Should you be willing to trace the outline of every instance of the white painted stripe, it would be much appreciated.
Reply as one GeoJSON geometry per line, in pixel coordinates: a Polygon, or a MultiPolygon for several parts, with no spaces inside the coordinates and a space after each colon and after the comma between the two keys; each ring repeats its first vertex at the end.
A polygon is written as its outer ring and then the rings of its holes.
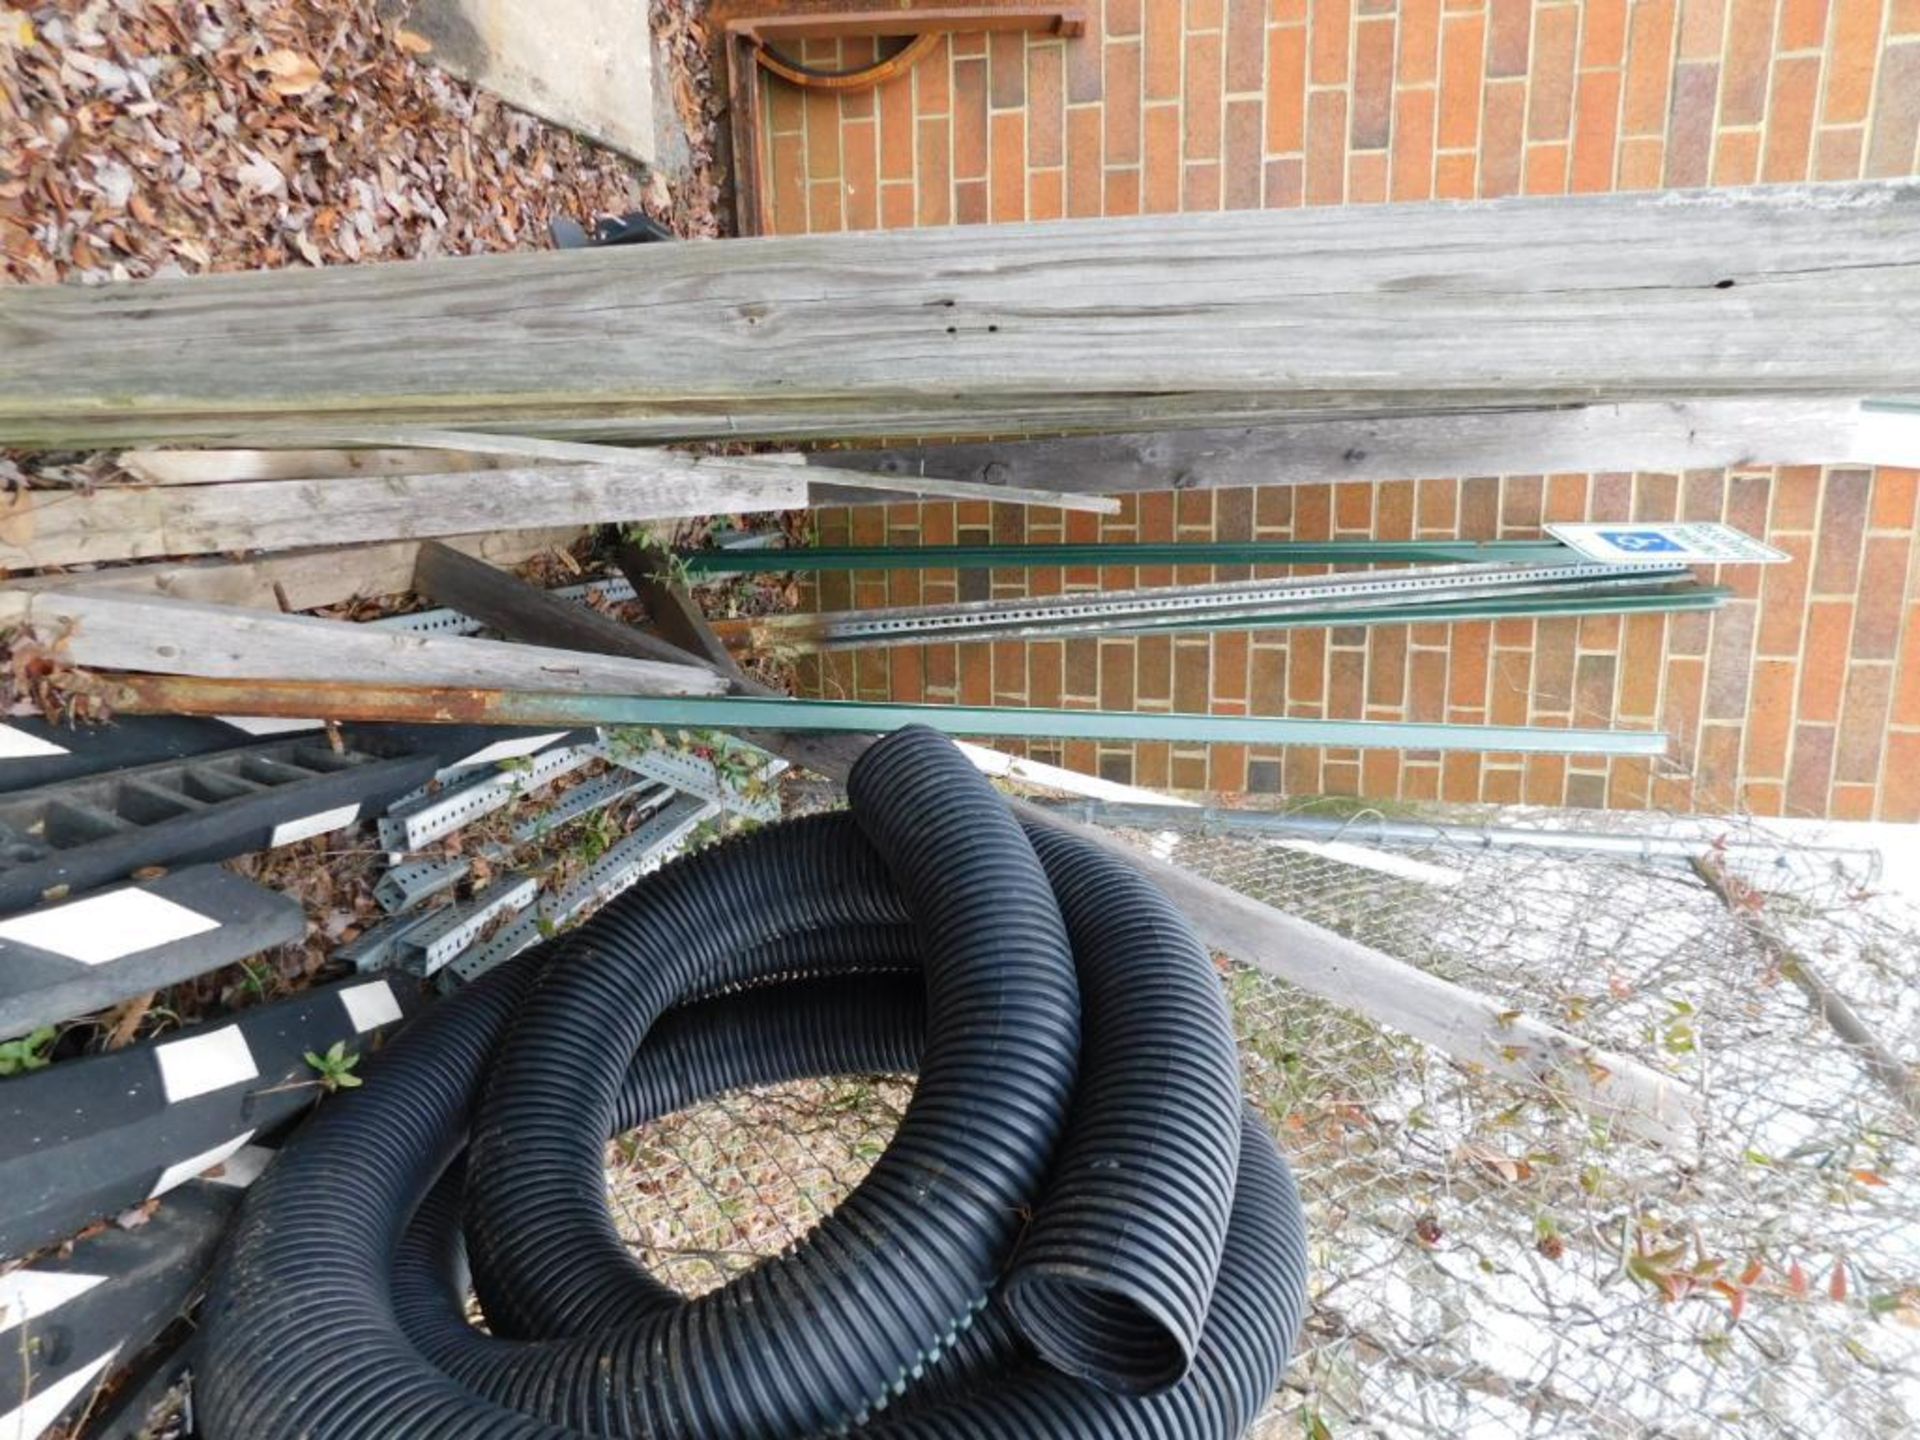
{"type": "Polygon", "coordinates": [[[277,1150],[266,1146],[246,1144],[227,1159],[217,1172],[205,1177],[207,1182],[237,1189],[245,1189],[257,1180],[277,1154],[277,1150]]]}
{"type": "Polygon", "coordinates": [[[381,980],[348,987],[339,992],[343,1006],[356,1031],[362,1033],[400,1020],[404,1015],[386,980],[381,980]]]}
{"type": "Polygon", "coordinates": [[[0,1334],[47,1314],[103,1283],[106,1277],[72,1272],[55,1272],[21,1269],[0,1277],[0,1334]]]}
{"type": "Polygon", "coordinates": [[[33,758],[69,754],[68,750],[41,737],[35,736],[12,726],[0,725],[0,759],[33,758]]]}
{"type": "Polygon", "coordinates": [[[188,907],[135,886],[29,912],[0,924],[0,939],[47,951],[92,967],[220,928],[220,922],[188,907]]]}
{"type": "Polygon", "coordinates": [[[166,1098],[171,1104],[258,1078],[258,1069],[245,1038],[238,1026],[229,1026],[210,1033],[159,1045],[155,1050],[166,1098]]]}
{"type": "Polygon", "coordinates": [[[473,753],[456,763],[456,767],[470,767],[529,755],[562,738],[567,732],[562,731],[516,739],[502,740],[473,753]]]}
{"type": "Polygon", "coordinates": [[[149,1193],[148,1199],[157,1197],[225,1162],[248,1144],[254,1132],[250,1130],[213,1148],[175,1163],[163,1172],[149,1193]]]}
{"type": "Polygon", "coordinates": [[[312,730],[322,728],[325,722],[317,718],[218,716],[219,720],[250,735],[260,736],[312,730]]]}
{"type": "Polygon", "coordinates": [[[112,1350],[56,1381],[33,1396],[21,1407],[0,1418],[0,1440],[34,1440],[53,1425],[60,1417],[112,1363],[120,1347],[116,1345],[112,1350]]]}
{"type": "Polygon", "coordinates": [[[270,837],[269,848],[279,847],[342,829],[354,823],[359,817],[360,807],[357,802],[324,811],[298,819],[283,822],[275,827],[270,837]]]}

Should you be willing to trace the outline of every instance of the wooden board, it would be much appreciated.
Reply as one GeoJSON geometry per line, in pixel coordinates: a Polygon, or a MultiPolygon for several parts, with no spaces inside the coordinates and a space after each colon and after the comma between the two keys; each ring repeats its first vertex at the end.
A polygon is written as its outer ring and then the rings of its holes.
{"type": "MultiPolygon", "coordinates": [[[[376,545],[295,550],[241,561],[199,560],[161,562],[16,577],[6,581],[7,588],[20,591],[84,587],[262,609],[295,612],[411,591],[420,541],[399,541],[376,545]]],[[[448,537],[440,543],[507,569],[545,552],[567,550],[587,532],[579,527],[553,527],[448,537]]]]}
{"type": "Polygon", "coordinates": [[[117,464],[140,483],[152,485],[185,485],[252,481],[338,478],[359,475],[409,475],[509,468],[512,457],[499,454],[477,454],[394,447],[354,449],[333,447],[292,449],[129,450],[118,457],[117,464]]]}
{"type": "Polygon", "coordinates": [[[77,286],[0,289],[0,444],[93,446],[214,435],[260,444],[275,426],[415,424],[539,434],[667,439],[1109,431],[1348,411],[1399,413],[1677,397],[1920,395],[1920,181],[1207,214],[626,247],[77,286]]]}
{"type": "Polygon", "coordinates": [[[359,681],[465,686],[537,685],[586,693],[680,695],[723,693],[726,682],[700,666],[580,653],[480,639],[423,634],[296,615],[268,615],[251,610],[82,589],[29,593],[0,591],[0,625],[27,624],[75,664],[87,668],[258,680],[359,681]]]}
{"type": "MultiPolygon", "coordinates": [[[[661,638],[687,655],[710,664],[743,686],[752,684],[687,589],[675,581],[671,556],[661,549],[626,542],[615,553],[616,564],[632,586],[661,638]]],[[[751,688],[734,693],[756,693],[751,688]]]]}
{"type": "Polygon", "coordinates": [[[557,597],[482,561],[435,542],[423,543],[416,567],[416,590],[445,606],[484,622],[488,627],[515,640],[563,649],[684,664],[686,656],[677,647],[592,608],[557,597]]]}
{"type": "MultiPolygon", "coordinates": [[[[382,473],[415,474],[441,469],[499,469],[519,458],[565,463],[627,464],[670,452],[540,437],[409,427],[387,427],[339,432],[309,431],[294,437],[303,442],[390,447],[413,446],[419,449],[298,450],[288,453],[311,458],[324,467],[322,474],[382,473]],[[435,465],[435,454],[459,458],[459,464],[435,465]],[[356,464],[357,456],[380,457],[371,464],[356,464]]],[[[891,488],[911,495],[958,499],[984,499],[1006,504],[1041,505],[1106,514],[1119,513],[1119,502],[1095,496],[933,477],[904,478],[893,488],[861,470],[846,473],[812,474],[806,477],[815,486],[825,483],[856,490],[891,488]]],[[[166,478],[148,483],[206,483],[255,478],[251,471],[276,471],[257,478],[304,478],[294,466],[272,464],[273,451],[129,451],[119,463],[141,477],[156,473],[166,478]],[[244,457],[226,474],[219,457],[226,455],[244,457]],[[175,480],[176,474],[201,478],[175,480]]],[[[673,457],[727,476],[758,474],[779,477],[790,472],[775,467],[825,463],[795,451],[741,456],[699,455],[673,457]]]]}
{"type": "Polygon", "coordinates": [[[807,487],[801,466],[734,472],[723,464],[654,450],[622,464],[570,465],[495,471],[478,480],[470,474],[399,475],[150,488],[103,488],[93,492],[37,490],[0,501],[0,567],[14,569],[248,549],[282,549],[305,546],[322,537],[337,543],[434,537],[503,528],[608,522],[805,507],[807,487]]]}
{"type": "MultiPolygon", "coordinates": [[[[1875,425],[1859,402],[1848,399],[1640,403],[1400,417],[1324,418],[1267,424],[995,442],[816,451],[808,463],[841,473],[858,468],[878,475],[937,476],[992,486],[1042,484],[1058,490],[1102,493],[1451,476],[1716,469],[1751,464],[1920,464],[1920,445],[1898,445],[1895,425],[1875,425]]],[[[833,487],[822,498],[870,504],[874,496],[833,487]]]]}

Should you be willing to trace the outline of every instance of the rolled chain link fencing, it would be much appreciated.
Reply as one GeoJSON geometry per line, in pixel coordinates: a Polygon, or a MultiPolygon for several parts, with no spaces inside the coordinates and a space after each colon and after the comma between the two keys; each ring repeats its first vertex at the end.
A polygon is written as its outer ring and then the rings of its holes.
{"type": "MultiPolygon", "coordinates": [[[[1255,1436],[1506,1437],[1896,1437],[1920,1433],[1920,1217],[1914,1119],[1809,1004],[1789,956],[1805,959],[1909,1068],[1920,1060],[1920,922],[1852,866],[1789,850],[1761,866],[1769,892],[1732,908],[1682,863],[1433,843],[1390,851],[1387,874],[1320,848],[1239,833],[1123,834],[1168,860],[1526,1011],[1670,1075],[1704,1099],[1697,1152],[1663,1153],[1223,957],[1248,1087],[1292,1159],[1309,1207],[1315,1298],[1299,1355],[1255,1436]]],[[[638,1260],[687,1293],[704,1292],[799,1238],[850,1190],[886,1144],[911,1092],[902,1079],[881,1077],[794,1084],[732,1095],[611,1142],[609,1203],[638,1260]]]]}

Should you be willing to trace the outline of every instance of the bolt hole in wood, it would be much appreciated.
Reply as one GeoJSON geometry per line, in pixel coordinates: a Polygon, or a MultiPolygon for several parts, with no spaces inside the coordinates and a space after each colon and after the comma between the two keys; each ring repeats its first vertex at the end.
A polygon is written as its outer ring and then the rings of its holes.
{"type": "Polygon", "coordinates": [[[1726,278],[1716,282],[1713,288],[1724,290],[1734,288],[1736,283],[1734,279],[1730,278],[1726,278]]]}

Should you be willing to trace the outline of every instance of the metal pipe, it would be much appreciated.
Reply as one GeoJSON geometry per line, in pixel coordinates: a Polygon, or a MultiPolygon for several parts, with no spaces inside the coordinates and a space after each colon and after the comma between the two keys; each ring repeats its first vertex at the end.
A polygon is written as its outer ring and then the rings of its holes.
{"type": "MultiPolygon", "coordinates": [[[[1743,840],[1706,832],[1696,835],[1633,835],[1604,832],[1399,820],[1376,814],[1333,817],[1296,813],[1088,799],[1046,800],[1033,802],[1086,823],[1125,828],[1267,835],[1296,839],[1458,850],[1528,850],[1549,853],[1613,856],[1642,861],[1671,860],[1684,862],[1708,854],[1786,855],[1785,844],[1743,840]]],[[[1877,855],[1869,849],[1794,844],[1792,852],[1877,863],[1877,855]]]]}
{"type": "Polygon", "coordinates": [[[804,700],[750,697],[648,697],[560,692],[219,680],[192,677],[124,675],[102,683],[112,708],[124,713],[288,715],[442,723],[639,726],[866,734],[920,724],[963,737],[1008,737],[1480,752],[1648,756],[1665,754],[1668,737],[1662,732],[1127,712],[804,700]]]}
{"type": "Polygon", "coordinates": [[[853,569],[953,569],[1191,565],[1258,565],[1416,563],[1566,563],[1579,558],[1565,546],[1555,541],[1266,541],[1246,542],[824,547],[753,550],[721,549],[685,552],[678,557],[690,573],[789,572],[853,569]]]}

